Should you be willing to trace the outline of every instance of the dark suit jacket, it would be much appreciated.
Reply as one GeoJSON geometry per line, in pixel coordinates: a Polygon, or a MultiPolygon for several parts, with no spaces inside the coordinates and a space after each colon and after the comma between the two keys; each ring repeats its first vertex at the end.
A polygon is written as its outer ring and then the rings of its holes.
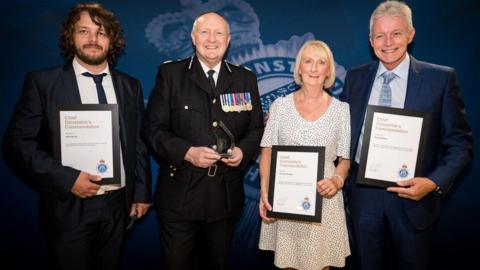
{"type": "MultiPolygon", "coordinates": [[[[82,104],[72,64],[33,72],[26,76],[21,97],[17,104],[11,120],[4,136],[3,144],[6,158],[18,169],[26,172],[29,179],[37,183],[40,188],[39,216],[41,227],[45,230],[61,230],[73,228],[79,224],[82,214],[82,199],[73,195],[70,191],[80,171],[69,167],[62,166],[61,161],[53,158],[53,138],[55,133],[60,131],[55,130],[53,110],[56,104],[82,104]]],[[[150,165],[147,150],[139,135],[144,110],[143,103],[143,95],[139,81],[121,72],[111,69],[111,73],[119,109],[120,137],[122,148],[123,160],[126,176],[126,204],[127,210],[132,202],[149,202],[151,189],[150,165]]]]}
{"type": "MultiPolygon", "coordinates": [[[[408,79],[407,92],[403,108],[423,112],[427,112],[430,118],[430,125],[428,138],[426,142],[426,155],[422,176],[430,178],[442,189],[444,194],[448,192],[461,172],[473,157],[473,142],[471,130],[467,122],[464,106],[454,69],[419,61],[411,57],[408,79]]],[[[344,87],[340,99],[350,104],[351,118],[351,158],[355,157],[358,142],[369,98],[379,63],[375,62],[350,70],[347,74],[344,87]]],[[[424,198],[417,202],[402,198],[407,215],[414,226],[419,229],[429,226],[439,215],[441,198],[432,192],[424,198]]],[[[351,176],[354,181],[356,176],[351,176]]],[[[363,199],[368,200],[368,195],[363,199]]]]}
{"type": "Polygon", "coordinates": [[[212,146],[216,140],[212,131],[212,122],[217,121],[223,121],[235,137],[235,143],[243,152],[243,160],[238,168],[222,166],[222,162],[218,162],[220,173],[224,174],[226,203],[227,212],[232,213],[242,208],[244,203],[243,180],[243,171],[247,166],[250,160],[256,155],[263,132],[263,119],[256,77],[253,73],[243,68],[222,62],[215,93],[211,94],[210,86],[196,56],[180,61],[163,64],[159,68],[155,86],[150,97],[146,112],[144,129],[146,138],[160,165],[155,201],[158,208],[176,211],[181,211],[185,203],[185,196],[190,184],[190,179],[195,178],[195,174],[206,174],[206,170],[197,170],[188,162],[183,160],[188,149],[192,146],[212,146]],[[219,95],[227,93],[239,93],[242,92],[251,92],[253,109],[249,111],[223,113],[219,95]]]}

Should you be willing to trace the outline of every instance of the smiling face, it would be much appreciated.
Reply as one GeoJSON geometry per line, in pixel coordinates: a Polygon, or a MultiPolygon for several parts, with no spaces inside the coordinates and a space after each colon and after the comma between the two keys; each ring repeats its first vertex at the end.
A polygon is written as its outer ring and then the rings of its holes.
{"type": "Polygon", "coordinates": [[[193,30],[191,35],[192,41],[196,49],[196,54],[203,63],[212,68],[221,61],[227,49],[230,39],[230,35],[227,23],[222,17],[214,13],[206,13],[197,19],[194,25],[193,30]]]}
{"type": "Polygon", "coordinates": [[[413,28],[409,28],[405,17],[386,14],[373,20],[371,37],[370,38],[370,42],[375,54],[388,70],[392,70],[401,63],[406,56],[408,44],[412,41],[415,33],[413,28]]]}
{"type": "Polygon", "coordinates": [[[327,56],[324,52],[317,48],[313,46],[309,46],[304,49],[301,57],[300,62],[298,73],[301,78],[302,84],[306,86],[314,87],[319,88],[323,88],[325,80],[329,74],[330,68],[330,64],[327,56]]]}
{"type": "Polygon", "coordinates": [[[94,23],[87,12],[82,12],[80,15],[80,19],[75,24],[74,29],[73,40],[76,53],[76,56],[80,61],[92,66],[106,65],[109,48],[110,44],[110,40],[104,28],[94,23]]]}

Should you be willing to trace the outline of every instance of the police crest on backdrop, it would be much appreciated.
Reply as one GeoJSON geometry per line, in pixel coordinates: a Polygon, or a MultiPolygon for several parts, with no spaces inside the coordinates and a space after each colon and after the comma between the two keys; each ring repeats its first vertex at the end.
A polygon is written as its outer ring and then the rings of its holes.
{"type": "MultiPolygon", "coordinates": [[[[294,35],[287,40],[281,40],[274,44],[264,45],[260,37],[260,20],[251,6],[242,0],[212,0],[205,2],[198,0],[179,0],[183,10],[178,12],[161,14],[152,19],[145,29],[146,37],[166,59],[185,59],[194,53],[190,37],[191,27],[196,17],[200,14],[207,11],[216,11],[227,19],[230,25],[231,39],[227,57],[230,62],[243,66],[257,75],[259,90],[261,99],[262,109],[265,116],[271,104],[277,97],[286,95],[296,90],[298,87],[293,80],[293,72],[296,54],[304,42],[315,38],[313,34],[308,32],[300,36],[294,35]]],[[[255,226],[247,223],[258,221],[258,207],[259,187],[258,160],[248,168],[245,177],[245,184],[246,202],[244,212],[236,231],[254,239],[258,231],[250,229],[255,226]]],[[[236,94],[221,95],[222,111],[237,112],[253,109],[249,105],[249,95],[236,94]]],[[[342,89],[346,71],[342,66],[335,63],[337,76],[332,91],[333,95],[339,95],[342,89]]],[[[302,203],[303,207],[309,206],[308,200],[302,203]]]]}

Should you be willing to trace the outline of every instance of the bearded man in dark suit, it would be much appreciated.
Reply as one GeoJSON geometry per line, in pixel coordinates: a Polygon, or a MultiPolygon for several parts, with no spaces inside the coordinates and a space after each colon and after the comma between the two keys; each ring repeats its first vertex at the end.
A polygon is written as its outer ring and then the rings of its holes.
{"type": "Polygon", "coordinates": [[[140,128],[144,112],[143,95],[139,81],[113,68],[115,61],[124,48],[124,41],[121,27],[113,13],[96,3],[76,5],[71,11],[61,28],[60,45],[67,63],[63,66],[35,71],[27,75],[24,84],[23,91],[4,136],[3,144],[5,155],[13,166],[24,172],[26,177],[40,187],[39,215],[41,227],[47,237],[51,269],[120,269],[126,225],[130,217],[142,217],[149,208],[151,187],[149,157],[140,135],[140,128]],[[104,185],[100,176],[63,165],[61,160],[54,156],[54,139],[59,132],[53,107],[60,105],[100,104],[118,104],[118,118],[120,134],[120,183],[104,185]]]}

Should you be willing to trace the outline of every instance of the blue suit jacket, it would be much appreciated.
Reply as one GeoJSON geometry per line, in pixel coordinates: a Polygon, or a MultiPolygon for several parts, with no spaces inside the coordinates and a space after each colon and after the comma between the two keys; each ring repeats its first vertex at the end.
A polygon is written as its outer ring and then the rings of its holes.
{"type": "MultiPolygon", "coordinates": [[[[40,198],[39,207],[40,226],[45,230],[58,230],[71,229],[79,224],[82,214],[82,200],[73,195],[70,191],[80,172],[75,169],[62,165],[60,160],[53,159],[54,134],[59,131],[55,129],[53,109],[56,104],[82,104],[72,64],[63,66],[31,72],[26,76],[21,97],[17,104],[14,112],[3,139],[3,145],[6,157],[16,169],[23,171],[25,176],[39,187],[40,198]]],[[[133,202],[149,202],[151,190],[150,163],[147,149],[143,143],[140,134],[140,129],[144,110],[143,95],[139,81],[121,72],[111,69],[111,73],[119,110],[120,137],[126,178],[126,208],[133,202]]]]}
{"type": "MultiPolygon", "coordinates": [[[[461,172],[473,157],[473,142],[471,129],[467,122],[464,106],[457,80],[455,70],[449,67],[441,66],[419,61],[411,57],[408,79],[407,92],[404,107],[406,109],[429,113],[430,121],[423,171],[420,175],[429,178],[442,188],[444,194],[448,192],[461,172]]],[[[345,84],[340,99],[350,104],[351,126],[351,150],[350,157],[354,157],[357,150],[358,142],[370,94],[379,63],[378,61],[349,70],[345,79],[345,84]]],[[[402,199],[406,213],[415,228],[420,229],[428,227],[439,215],[441,203],[440,196],[435,196],[433,192],[417,202],[412,200],[402,199]]],[[[350,176],[351,181],[356,181],[356,176],[350,176]]],[[[361,199],[369,200],[368,195],[361,199]]]]}

